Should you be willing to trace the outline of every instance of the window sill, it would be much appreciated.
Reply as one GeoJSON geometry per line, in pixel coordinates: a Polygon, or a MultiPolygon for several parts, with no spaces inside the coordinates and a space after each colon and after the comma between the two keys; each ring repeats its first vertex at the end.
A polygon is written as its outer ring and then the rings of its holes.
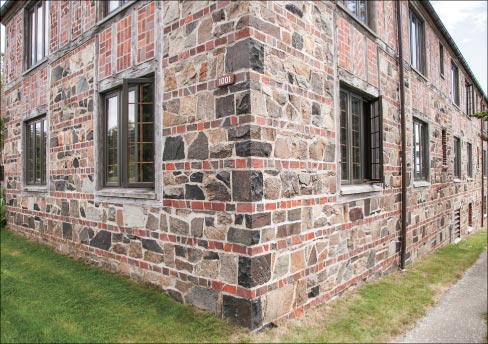
{"type": "Polygon", "coordinates": [[[33,193],[47,193],[48,189],[47,190],[47,186],[42,186],[28,185],[30,186],[25,186],[23,189],[24,192],[33,193]]]}
{"type": "Polygon", "coordinates": [[[22,76],[24,76],[28,74],[35,69],[39,68],[42,65],[48,61],[48,57],[46,56],[44,57],[34,65],[30,67],[24,71],[23,70],[22,76]]]}
{"type": "Polygon", "coordinates": [[[454,181],[453,179],[454,183],[459,183],[457,184],[461,183],[461,179],[455,178],[454,177],[454,181]]]}
{"type": "Polygon", "coordinates": [[[156,200],[156,195],[154,189],[144,188],[136,188],[132,189],[126,188],[106,188],[101,190],[100,190],[95,193],[96,196],[105,197],[122,198],[135,199],[139,199],[156,200]]]}
{"type": "Polygon", "coordinates": [[[413,187],[415,188],[430,187],[431,185],[431,183],[427,181],[414,181],[413,183],[413,187]]]}
{"type": "Polygon", "coordinates": [[[383,190],[380,186],[376,185],[364,184],[358,184],[356,185],[342,185],[341,188],[340,194],[344,196],[347,195],[359,194],[364,193],[379,192],[383,190]]]}
{"type": "Polygon", "coordinates": [[[413,66],[411,64],[411,69],[419,76],[423,79],[424,79],[424,81],[428,82],[428,78],[421,72],[413,66]]]}

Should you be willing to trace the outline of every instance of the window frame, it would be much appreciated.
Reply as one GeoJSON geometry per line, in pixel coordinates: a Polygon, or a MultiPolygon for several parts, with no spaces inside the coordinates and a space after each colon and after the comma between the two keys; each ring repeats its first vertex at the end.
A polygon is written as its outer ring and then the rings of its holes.
{"type": "Polygon", "coordinates": [[[25,8],[24,17],[24,33],[23,37],[24,43],[24,63],[25,71],[41,63],[49,54],[49,1],[42,0],[40,1],[36,1],[25,8]],[[42,9],[43,23],[42,27],[43,31],[42,36],[42,42],[39,42],[38,37],[39,22],[38,9],[40,6],[42,9]],[[35,25],[35,34],[32,38],[32,25],[31,14],[34,13],[35,25]],[[42,44],[42,56],[38,57],[38,52],[39,44],[42,44]],[[35,45],[35,52],[32,51],[34,41],[35,45]]]}
{"type": "Polygon", "coordinates": [[[25,173],[24,182],[26,186],[47,186],[47,153],[48,131],[47,114],[44,113],[40,115],[24,121],[24,149],[25,153],[23,161],[25,168],[25,173]],[[35,126],[39,122],[41,126],[40,131],[41,134],[40,143],[41,148],[39,152],[40,156],[35,156],[37,153],[37,140],[34,140],[34,147],[31,147],[30,133],[33,132],[28,128],[33,125],[35,126]],[[32,179],[32,170],[29,166],[29,162],[32,152],[34,152],[34,175],[32,179]],[[40,164],[40,181],[37,183],[36,166],[36,161],[39,157],[40,164]]]}
{"type": "Polygon", "coordinates": [[[413,117],[413,131],[412,135],[413,141],[413,173],[415,181],[428,181],[429,177],[429,165],[430,161],[429,156],[429,139],[428,124],[420,119],[413,117]],[[418,125],[420,130],[419,135],[419,156],[420,160],[419,165],[419,171],[417,171],[416,156],[416,134],[415,125],[418,125]]]}
{"type": "Polygon", "coordinates": [[[460,95],[459,82],[460,84],[459,75],[459,67],[455,64],[453,60],[451,60],[451,99],[453,103],[459,107],[460,105],[460,95]]]}
{"type": "Polygon", "coordinates": [[[343,172],[344,166],[342,150],[343,131],[342,120],[342,109],[339,104],[340,138],[339,144],[341,164],[341,172],[340,176],[342,185],[354,185],[370,183],[382,183],[384,171],[383,166],[383,135],[382,100],[381,96],[377,98],[366,97],[351,89],[341,85],[340,92],[340,97],[346,94],[346,113],[347,121],[345,129],[347,136],[345,142],[347,158],[347,178],[343,178],[343,172]],[[359,132],[360,136],[359,141],[359,156],[360,174],[359,178],[354,178],[353,165],[353,161],[352,134],[353,130],[352,125],[352,99],[354,98],[360,101],[360,125],[359,132]],[[376,130],[372,129],[372,120],[376,125],[376,130]],[[377,144],[373,147],[372,140],[376,140],[377,144]],[[366,112],[367,106],[370,109],[366,112]],[[373,167],[378,164],[377,168],[373,167]]]}
{"type": "Polygon", "coordinates": [[[460,138],[456,137],[454,137],[454,144],[453,149],[454,153],[454,157],[453,175],[455,179],[461,179],[462,168],[461,167],[461,142],[460,138]]]}
{"type": "Polygon", "coordinates": [[[468,142],[466,143],[467,161],[467,177],[472,178],[473,176],[473,168],[472,149],[472,144],[468,142]]]}
{"type": "Polygon", "coordinates": [[[103,126],[102,130],[103,136],[102,140],[103,144],[103,187],[108,188],[126,188],[124,189],[146,188],[155,189],[156,169],[156,146],[155,113],[156,109],[155,102],[155,85],[153,76],[147,76],[147,77],[124,79],[122,85],[111,89],[101,94],[103,114],[103,126]],[[153,178],[152,182],[138,182],[134,183],[129,181],[129,160],[128,156],[129,152],[128,117],[129,100],[128,96],[130,89],[137,85],[147,84],[152,83],[153,125],[154,126],[152,143],[153,163],[153,178]],[[118,183],[109,182],[107,174],[108,170],[108,151],[109,145],[107,144],[108,136],[108,121],[107,100],[115,96],[119,97],[117,103],[118,109],[117,116],[118,126],[120,129],[117,138],[117,145],[118,149],[117,153],[118,173],[118,183]]]}
{"type": "Polygon", "coordinates": [[[442,43],[440,41],[439,43],[439,51],[440,73],[441,77],[445,78],[445,74],[444,57],[444,47],[442,43]]]}
{"type": "Polygon", "coordinates": [[[369,17],[371,10],[367,8],[370,6],[370,1],[366,0],[338,0],[338,2],[346,11],[352,15],[360,22],[365,25],[369,27],[370,21],[369,17]],[[365,16],[364,20],[362,20],[360,15],[359,2],[363,1],[365,5],[365,16]],[[349,6],[348,6],[350,1],[357,3],[356,4],[356,8],[354,12],[351,10],[349,6]]]}
{"type": "Polygon", "coordinates": [[[474,92],[473,84],[469,84],[467,81],[465,85],[466,105],[466,113],[468,116],[473,114],[474,113],[473,109],[474,101],[474,92]]]}
{"type": "Polygon", "coordinates": [[[104,17],[108,16],[116,12],[126,5],[128,3],[134,1],[132,0],[110,0],[108,1],[104,1],[102,5],[103,7],[102,12],[104,17]],[[111,10],[110,9],[110,4],[112,1],[114,2],[118,2],[118,6],[111,10]]]}
{"type": "Polygon", "coordinates": [[[410,8],[409,15],[409,25],[410,47],[410,63],[413,69],[425,76],[427,71],[426,64],[426,51],[425,28],[425,22],[423,19],[414,9],[410,8]],[[416,23],[415,30],[415,37],[413,37],[412,28],[412,24],[414,22],[416,23]],[[415,44],[415,55],[413,52],[414,42],[415,44]],[[414,61],[414,54],[415,56],[415,64],[414,61]]]}

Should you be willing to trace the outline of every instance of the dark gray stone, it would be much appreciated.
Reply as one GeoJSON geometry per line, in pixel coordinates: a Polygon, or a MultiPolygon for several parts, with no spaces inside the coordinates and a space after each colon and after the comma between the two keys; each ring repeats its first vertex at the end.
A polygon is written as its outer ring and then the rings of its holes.
{"type": "Polygon", "coordinates": [[[240,325],[248,328],[252,330],[256,329],[262,326],[263,320],[263,314],[261,302],[261,299],[249,300],[232,296],[233,295],[223,295],[223,313],[224,317],[229,318],[235,321],[240,325]]]}
{"type": "Polygon", "coordinates": [[[301,50],[303,47],[303,37],[299,34],[295,32],[294,32],[292,36],[292,46],[296,49],[301,50]]]}
{"type": "Polygon", "coordinates": [[[375,265],[375,261],[376,251],[375,249],[371,249],[371,250],[368,257],[367,263],[367,267],[368,269],[373,267],[375,265]]]}
{"type": "Polygon", "coordinates": [[[203,173],[199,172],[197,172],[193,173],[190,177],[190,181],[193,182],[201,183],[203,178],[203,173]]]}
{"type": "Polygon", "coordinates": [[[63,239],[67,239],[72,240],[72,225],[69,223],[64,222],[62,223],[63,239]]]}
{"type": "Polygon", "coordinates": [[[252,230],[244,229],[240,228],[230,227],[228,231],[227,238],[228,242],[243,244],[248,246],[258,244],[260,239],[260,230],[252,230]]]}
{"type": "Polygon", "coordinates": [[[321,111],[319,103],[315,102],[313,102],[312,105],[312,115],[316,116],[320,116],[321,115],[321,111]]]}
{"type": "Polygon", "coordinates": [[[222,181],[223,182],[229,187],[230,187],[230,173],[226,171],[219,171],[216,176],[218,180],[222,181]]]}
{"type": "Polygon", "coordinates": [[[191,159],[204,160],[208,159],[209,152],[208,147],[208,139],[206,135],[202,132],[199,132],[199,133],[188,149],[188,159],[191,159]]]}
{"type": "Polygon", "coordinates": [[[198,286],[194,286],[186,297],[186,302],[191,304],[199,308],[215,313],[217,312],[218,296],[218,291],[211,289],[203,288],[198,286]]]}
{"type": "Polygon", "coordinates": [[[258,171],[232,171],[232,190],[233,200],[236,201],[246,202],[259,201],[262,199],[263,191],[263,181],[262,172],[258,171]]]}
{"type": "Polygon", "coordinates": [[[246,214],[245,217],[246,227],[249,228],[260,228],[271,224],[271,215],[270,211],[265,213],[246,214]]]}
{"type": "Polygon", "coordinates": [[[324,155],[324,161],[327,162],[334,162],[335,160],[335,144],[331,143],[327,143],[324,155]]]}
{"type": "Polygon", "coordinates": [[[205,196],[203,192],[200,187],[196,185],[186,184],[185,187],[185,199],[198,200],[205,200],[205,196]]]}
{"type": "Polygon", "coordinates": [[[167,291],[170,296],[177,301],[181,303],[183,303],[183,298],[182,294],[178,291],[172,289],[168,289],[167,291]]]}
{"type": "Polygon", "coordinates": [[[217,118],[220,118],[228,116],[233,115],[235,114],[234,105],[234,95],[232,94],[227,96],[218,98],[215,99],[215,104],[216,114],[217,118]]]}
{"type": "Polygon", "coordinates": [[[171,232],[178,234],[184,235],[188,235],[189,233],[189,224],[184,221],[177,218],[171,217],[170,218],[170,228],[171,232]]]}
{"type": "Polygon", "coordinates": [[[184,149],[184,144],[183,139],[180,135],[175,137],[170,137],[166,138],[166,139],[164,147],[163,158],[164,161],[176,160],[181,160],[185,158],[184,149]]]}
{"type": "Polygon", "coordinates": [[[299,8],[294,5],[290,3],[286,5],[285,8],[286,9],[292,13],[300,17],[301,19],[303,16],[303,12],[299,8]]]}
{"type": "Polygon", "coordinates": [[[278,226],[277,235],[278,238],[285,238],[294,235],[299,234],[301,231],[301,222],[293,222],[295,223],[290,223],[278,226]]]}
{"type": "Polygon", "coordinates": [[[254,257],[250,257],[240,256],[238,266],[238,284],[246,288],[252,288],[256,286],[261,285],[269,281],[271,277],[271,254],[267,254],[260,256],[254,257]]]}
{"type": "Polygon", "coordinates": [[[91,228],[87,227],[85,227],[80,231],[79,235],[79,239],[81,243],[85,244],[89,244],[91,238],[93,238],[94,232],[91,228]]]}
{"type": "Polygon", "coordinates": [[[62,201],[61,208],[61,215],[65,216],[69,216],[70,215],[69,206],[69,202],[65,201],[62,201]]]}
{"type": "Polygon", "coordinates": [[[289,171],[284,171],[280,176],[282,183],[282,192],[283,196],[289,198],[299,194],[300,190],[299,180],[298,176],[295,172],[289,171]]]}
{"type": "Polygon", "coordinates": [[[251,38],[242,40],[227,48],[227,51],[225,63],[225,68],[227,72],[234,72],[240,69],[244,69],[251,68],[260,73],[264,73],[264,46],[262,43],[251,38]]]}
{"type": "Polygon", "coordinates": [[[301,219],[301,208],[296,208],[298,209],[293,209],[288,211],[288,221],[300,221],[301,219]]]}
{"type": "Polygon", "coordinates": [[[52,69],[52,82],[55,82],[60,80],[63,76],[63,74],[64,70],[62,66],[59,65],[52,69]]]}
{"type": "Polygon", "coordinates": [[[142,244],[144,249],[158,253],[164,253],[163,249],[162,249],[156,241],[151,239],[144,239],[144,237],[142,240],[142,244]]]}
{"type": "Polygon", "coordinates": [[[78,79],[77,86],[77,90],[78,94],[84,92],[88,90],[89,86],[88,82],[85,76],[83,75],[81,75],[78,79]]]}
{"type": "Polygon", "coordinates": [[[218,201],[227,202],[231,200],[231,197],[227,187],[222,183],[216,180],[212,180],[206,184],[206,189],[209,201],[218,201]]]}
{"type": "Polygon", "coordinates": [[[157,216],[149,212],[146,224],[146,228],[152,230],[158,230],[159,228],[159,220],[157,216]]]}
{"type": "Polygon", "coordinates": [[[243,157],[255,156],[262,157],[269,157],[271,153],[272,148],[271,144],[263,142],[248,140],[250,141],[245,141],[236,143],[236,155],[243,157]]]}
{"type": "Polygon", "coordinates": [[[242,140],[251,138],[251,129],[249,125],[243,125],[245,126],[241,126],[229,129],[228,134],[228,140],[231,141],[242,140]]]}
{"type": "Polygon", "coordinates": [[[107,251],[110,249],[111,245],[111,232],[104,230],[100,230],[90,242],[90,246],[96,247],[107,251]]]}
{"type": "Polygon", "coordinates": [[[218,11],[212,13],[212,18],[213,22],[218,22],[224,20],[225,20],[225,13],[224,9],[222,9],[218,11]]]}
{"type": "Polygon", "coordinates": [[[251,111],[251,106],[250,93],[248,92],[244,92],[239,94],[236,96],[236,113],[237,115],[244,114],[249,114],[251,111]]]}

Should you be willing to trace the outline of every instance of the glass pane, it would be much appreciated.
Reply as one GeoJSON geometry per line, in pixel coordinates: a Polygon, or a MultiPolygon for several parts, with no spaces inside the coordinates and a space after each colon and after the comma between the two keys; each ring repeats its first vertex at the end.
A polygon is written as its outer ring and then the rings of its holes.
{"type": "Polygon", "coordinates": [[[44,49],[43,44],[44,30],[43,32],[44,22],[43,6],[41,5],[37,7],[37,21],[38,19],[37,26],[37,42],[38,46],[37,53],[37,61],[41,60],[43,56],[44,49]]]}
{"type": "Polygon", "coordinates": [[[357,0],[349,0],[348,3],[347,7],[351,13],[352,12],[353,14],[357,14],[356,10],[357,10],[356,4],[357,0]]]}
{"type": "Polygon", "coordinates": [[[34,65],[36,61],[36,32],[35,9],[32,9],[32,13],[31,11],[30,16],[31,40],[30,54],[31,60],[31,65],[34,65]]]}
{"type": "Polygon", "coordinates": [[[42,134],[41,145],[42,149],[41,162],[41,183],[44,184],[46,183],[46,152],[47,146],[46,142],[47,134],[47,121],[45,120],[43,121],[42,122],[42,134]]]}
{"type": "Polygon", "coordinates": [[[353,180],[357,180],[361,179],[361,122],[361,99],[351,96],[351,114],[352,128],[351,132],[352,146],[351,144],[352,152],[353,176],[353,180]]]}
{"type": "Polygon", "coordinates": [[[359,2],[358,11],[359,9],[359,14],[358,16],[361,21],[365,23],[367,22],[367,5],[365,0],[360,0],[359,2]]]}
{"type": "Polygon", "coordinates": [[[110,12],[116,9],[120,6],[120,1],[116,0],[112,0],[108,1],[108,12],[110,12]]]}
{"type": "Polygon", "coordinates": [[[118,136],[119,127],[118,118],[118,96],[114,96],[107,99],[107,104],[106,102],[107,110],[107,177],[107,183],[112,183],[119,184],[118,155],[118,136]]]}
{"type": "Polygon", "coordinates": [[[411,23],[410,28],[411,28],[410,32],[411,48],[411,60],[412,66],[416,68],[418,67],[417,54],[417,44],[418,46],[417,37],[417,31],[415,18],[412,14],[411,19],[411,23]]]}
{"type": "Polygon", "coordinates": [[[348,129],[347,104],[347,94],[341,91],[340,96],[340,105],[341,117],[340,119],[341,129],[340,133],[341,137],[340,141],[341,149],[341,176],[342,180],[349,180],[348,173],[348,166],[349,168],[348,159],[348,151],[347,147],[348,135],[347,127],[348,129]]]}
{"type": "Polygon", "coordinates": [[[32,129],[32,125],[28,124],[26,128],[26,140],[27,172],[27,176],[26,180],[28,184],[33,183],[32,173],[34,169],[33,167],[34,163],[34,151],[33,153],[34,146],[34,142],[33,138],[34,132],[32,129]]]}
{"type": "Polygon", "coordinates": [[[35,137],[36,143],[35,141],[36,146],[35,153],[35,183],[40,183],[41,181],[41,128],[41,122],[36,122],[35,125],[35,137]]]}
{"type": "Polygon", "coordinates": [[[49,18],[49,2],[45,2],[44,4],[45,10],[45,17],[44,21],[45,25],[44,32],[44,56],[47,56],[48,54],[49,39],[48,38],[48,29],[50,21],[49,18]]]}

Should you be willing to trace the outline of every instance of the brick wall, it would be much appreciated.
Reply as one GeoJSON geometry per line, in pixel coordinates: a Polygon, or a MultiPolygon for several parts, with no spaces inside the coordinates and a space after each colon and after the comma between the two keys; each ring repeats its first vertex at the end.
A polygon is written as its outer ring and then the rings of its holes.
{"type": "MultiPolygon", "coordinates": [[[[231,1],[163,2],[138,1],[104,18],[97,1],[50,2],[50,53],[47,60],[26,73],[23,69],[23,12],[19,7],[7,22],[6,83],[2,100],[2,115],[7,123],[3,157],[9,227],[74,256],[81,257],[97,265],[156,284],[178,300],[233,319],[252,329],[297,315],[340,294],[345,289],[397,269],[399,260],[401,190],[399,74],[397,51],[396,9],[393,2],[377,2],[369,29],[334,2],[231,1]],[[102,95],[128,78],[150,75],[155,78],[155,188],[146,199],[135,198],[126,192],[109,193],[103,185],[102,95]],[[339,90],[343,84],[382,100],[384,183],[367,193],[347,194],[339,176],[339,90]],[[33,188],[24,184],[24,121],[45,113],[48,121],[48,180],[46,188],[33,188]],[[215,78],[227,73],[235,73],[236,83],[218,89],[215,78]]],[[[408,263],[451,241],[454,210],[460,206],[464,215],[472,202],[474,224],[481,222],[481,166],[473,155],[473,179],[466,178],[466,142],[472,143],[474,153],[481,151],[480,122],[469,119],[450,99],[450,48],[443,38],[446,77],[439,77],[439,31],[426,20],[427,76],[421,75],[409,67],[408,4],[402,2],[407,124],[407,163],[408,205],[407,251],[408,263]],[[428,183],[419,184],[412,181],[412,117],[428,122],[430,165],[428,183]],[[453,136],[462,140],[462,177],[453,182],[453,136]],[[447,133],[447,166],[442,165],[442,129],[447,133]]],[[[467,235],[467,216],[462,215],[462,236],[467,235]]],[[[465,74],[460,67],[462,95],[465,74]]],[[[417,10],[425,18],[429,18],[421,6],[417,10]]]]}

